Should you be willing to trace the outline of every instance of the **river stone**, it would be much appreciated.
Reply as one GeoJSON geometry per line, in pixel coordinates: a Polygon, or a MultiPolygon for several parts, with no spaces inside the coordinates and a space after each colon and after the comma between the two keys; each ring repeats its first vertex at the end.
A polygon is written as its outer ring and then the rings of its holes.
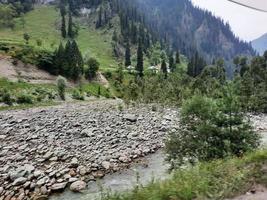
{"type": "Polygon", "coordinates": [[[78,159],[74,157],[75,158],[72,158],[70,165],[71,168],[77,168],[79,164],[78,159]]]}
{"type": "Polygon", "coordinates": [[[21,177],[19,178],[18,178],[13,182],[13,186],[19,186],[24,184],[25,182],[26,184],[27,178],[21,177]]]}
{"type": "Polygon", "coordinates": [[[86,188],[86,183],[83,181],[77,181],[75,182],[70,185],[70,190],[74,192],[80,192],[86,188]]]}
{"type": "Polygon", "coordinates": [[[136,122],[137,121],[137,117],[135,115],[131,114],[127,114],[123,116],[123,119],[131,122],[136,122]]]}
{"type": "Polygon", "coordinates": [[[84,129],[81,133],[82,136],[87,137],[94,137],[95,136],[94,131],[94,129],[84,129]]]}
{"type": "Polygon", "coordinates": [[[51,188],[52,191],[60,191],[65,189],[67,185],[67,182],[62,182],[64,183],[57,183],[52,185],[51,188]]]}
{"type": "Polygon", "coordinates": [[[111,166],[110,162],[106,161],[104,161],[103,163],[102,161],[102,166],[104,169],[109,170],[110,168],[110,164],[111,166]]]}
{"type": "Polygon", "coordinates": [[[50,159],[53,155],[53,152],[48,152],[42,157],[46,160],[50,159]]]}
{"type": "Polygon", "coordinates": [[[9,172],[9,178],[13,181],[18,178],[23,177],[24,177],[27,172],[23,169],[21,168],[18,169],[14,171],[9,172]]]}
{"type": "Polygon", "coordinates": [[[3,193],[4,189],[3,187],[0,187],[0,195],[3,193]]]}

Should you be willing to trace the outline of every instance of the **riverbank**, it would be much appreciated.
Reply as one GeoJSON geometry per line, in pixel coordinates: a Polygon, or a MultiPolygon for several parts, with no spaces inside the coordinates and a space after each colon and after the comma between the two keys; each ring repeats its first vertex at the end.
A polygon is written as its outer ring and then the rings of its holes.
{"type": "Polygon", "coordinates": [[[171,109],[146,105],[141,105],[137,107],[124,108],[121,101],[117,100],[106,100],[94,102],[75,104],[66,104],[52,107],[0,112],[0,199],[12,199],[21,200],[42,195],[44,197],[56,192],[60,192],[69,187],[70,184],[79,180],[86,182],[93,181],[106,175],[126,168],[134,161],[139,158],[154,152],[163,147],[163,139],[169,131],[175,131],[178,120],[178,113],[175,109],[171,109]]]}

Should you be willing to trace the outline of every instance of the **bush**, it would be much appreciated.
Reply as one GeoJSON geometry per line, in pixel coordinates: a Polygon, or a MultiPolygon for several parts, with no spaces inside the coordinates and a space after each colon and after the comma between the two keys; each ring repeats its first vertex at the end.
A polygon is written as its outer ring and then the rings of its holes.
{"type": "Polygon", "coordinates": [[[100,63],[94,58],[90,58],[87,62],[88,67],[85,71],[85,77],[89,80],[93,80],[96,76],[96,74],[99,69],[100,63]]]}
{"type": "Polygon", "coordinates": [[[67,81],[64,77],[60,76],[57,78],[57,82],[58,94],[61,99],[61,100],[65,100],[65,92],[67,84],[67,81]]]}
{"type": "Polygon", "coordinates": [[[1,91],[2,102],[3,102],[8,105],[12,105],[14,101],[11,96],[11,93],[6,89],[5,89],[1,91]]]}
{"type": "Polygon", "coordinates": [[[198,161],[207,161],[215,159],[218,159],[233,155],[241,156],[245,153],[253,150],[258,147],[260,140],[259,135],[254,132],[253,129],[248,120],[246,120],[243,114],[240,110],[239,102],[229,87],[224,92],[224,98],[216,100],[198,95],[194,96],[183,104],[180,129],[178,133],[170,133],[169,137],[166,141],[166,151],[168,155],[168,160],[172,165],[175,168],[185,164],[189,162],[193,164],[198,161]]]}
{"type": "Polygon", "coordinates": [[[81,101],[85,100],[84,96],[81,91],[77,90],[79,89],[74,89],[72,94],[72,98],[78,100],[83,100],[81,101]]]}
{"type": "Polygon", "coordinates": [[[29,92],[24,91],[22,92],[17,95],[17,100],[15,101],[19,104],[33,104],[34,100],[33,102],[33,96],[29,94],[27,93],[29,92]]]}

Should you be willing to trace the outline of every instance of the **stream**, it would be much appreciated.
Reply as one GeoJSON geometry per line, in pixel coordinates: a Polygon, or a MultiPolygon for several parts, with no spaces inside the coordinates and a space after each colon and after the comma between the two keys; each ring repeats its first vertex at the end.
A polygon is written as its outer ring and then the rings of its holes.
{"type": "Polygon", "coordinates": [[[146,163],[146,165],[138,163],[132,164],[131,168],[123,171],[112,174],[107,175],[102,179],[97,182],[89,182],[86,190],[82,193],[74,193],[67,189],[64,193],[52,195],[49,200],[91,200],[98,199],[100,195],[101,191],[99,186],[100,186],[107,190],[111,190],[113,192],[118,192],[128,190],[133,188],[137,183],[137,177],[140,177],[139,183],[146,184],[150,182],[153,178],[157,180],[162,180],[168,177],[167,169],[168,171],[168,166],[164,160],[164,156],[162,151],[159,151],[154,154],[145,157],[142,163],[146,163]]]}
{"type": "MultiPolygon", "coordinates": [[[[97,182],[92,182],[88,183],[87,189],[82,193],[74,193],[67,189],[64,193],[56,194],[50,197],[50,200],[93,200],[99,199],[101,192],[100,186],[105,190],[109,190],[113,192],[119,192],[129,190],[133,188],[137,183],[137,173],[140,178],[139,182],[142,184],[148,184],[152,179],[161,180],[165,179],[169,176],[167,172],[168,166],[164,160],[164,156],[162,151],[159,151],[154,154],[145,157],[144,161],[147,165],[142,164],[138,163],[132,164],[131,168],[123,171],[112,174],[107,175],[102,179],[97,182]]],[[[262,146],[267,146],[267,132],[261,132],[262,138],[262,146]]]]}

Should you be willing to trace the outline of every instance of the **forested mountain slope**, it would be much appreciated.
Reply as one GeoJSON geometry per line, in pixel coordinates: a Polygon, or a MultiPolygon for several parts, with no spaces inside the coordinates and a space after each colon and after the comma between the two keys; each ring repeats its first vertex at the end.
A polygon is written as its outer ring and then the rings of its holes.
{"type": "Polygon", "coordinates": [[[255,53],[251,45],[237,38],[231,30],[229,24],[225,23],[219,18],[213,16],[212,13],[203,10],[193,6],[191,2],[187,0],[136,0],[136,3],[146,16],[147,21],[151,30],[156,30],[159,37],[172,45],[176,49],[180,49],[185,54],[189,56],[196,50],[197,50],[209,61],[216,57],[222,57],[228,60],[232,58],[233,56],[241,54],[250,55],[254,55],[255,53]]]}

